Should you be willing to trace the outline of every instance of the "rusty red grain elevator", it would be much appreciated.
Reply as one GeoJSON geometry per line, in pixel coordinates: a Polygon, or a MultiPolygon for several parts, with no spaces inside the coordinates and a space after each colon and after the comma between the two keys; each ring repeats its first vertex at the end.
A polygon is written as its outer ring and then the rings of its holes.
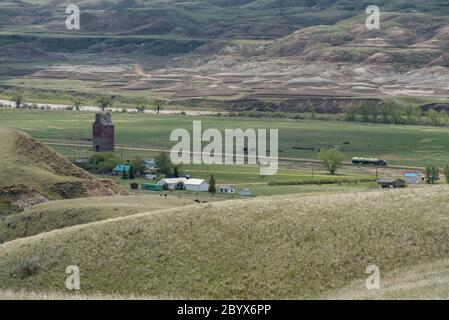
{"type": "Polygon", "coordinates": [[[112,117],[110,113],[101,112],[103,113],[97,113],[95,121],[92,126],[92,134],[93,150],[99,152],[105,152],[114,151],[115,147],[115,140],[114,125],[112,122],[112,117]]]}

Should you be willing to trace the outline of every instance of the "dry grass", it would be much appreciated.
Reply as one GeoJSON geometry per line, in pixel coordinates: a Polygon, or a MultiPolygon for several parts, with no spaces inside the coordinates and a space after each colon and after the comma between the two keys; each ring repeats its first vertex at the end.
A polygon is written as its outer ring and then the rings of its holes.
{"type": "Polygon", "coordinates": [[[82,294],[96,293],[145,296],[167,296],[195,298],[320,298],[359,279],[365,279],[365,267],[376,263],[385,273],[421,263],[438,260],[449,256],[449,221],[447,187],[434,187],[426,189],[414,189],[306,197],[287,196],[222,202],[190,206],[107,220],[68,228],[13,241],[0,245],[0,288],[6,290],[61,292],[64,288],[66,266],[74,264],[80,267],[82,294]],[[41,260],[41,272],[25,279],[12,278],[9,273],[19,259],[36,256],[41,260]]]}
{"type": "Polygon", "coordinates": [[[378,290],[366,290],[365,283],[366,278],[355,281],[345,288],[330,293],[325,299],[342,299],[346,300],[361,299],[414,299],[418,300],[429,299],[449,299],[449,259],[443,259],[430,263],[422,264],[408,268],[404,268],[385,274],[381,274],[381,288],[378,290]]]}
{"type": "Polygon", "coordinates": [[[80,294],[59,293],[55,292],[34,292],[20,291],[2,290],[0,293],[0,300],[92,300],[96,301],[101,300],[162,300],[160,299],[168,300],[174,298],[168,297],[139,297],[131,295],[121,296],[123,295],[106,295],[99,293],[86,295],[80,294]]]}
{"type": "Polygon", "coordinates": [[[143,195],[141,196],[126,196],[104,197],[55,201],[43,203],[34,207],[30,210],[25,211],[2,217],[0,217],[0,243],[49,231],[102,220],[146,212],[151,212],[164,209],[184,206],[194,204],[192,200],[184,199],[174,196],[162,197],[159,195],[143,195]]]}

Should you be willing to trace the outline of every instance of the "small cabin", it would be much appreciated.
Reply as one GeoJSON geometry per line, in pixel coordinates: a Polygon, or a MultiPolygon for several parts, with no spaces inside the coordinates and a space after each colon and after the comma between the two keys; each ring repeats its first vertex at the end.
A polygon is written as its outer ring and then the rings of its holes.
{"type": "Polygon", "coordinates": [[[149,159],[151,160],[145,160],[143,161],[145,168],[145,170],[149,171],[156,170],[157,168],[157,167],[156,163],[154,159],[149,159]]]}
{"type": "Polygon", "coordinates": [[[404,180],[405,180],[407,184],[413,185],[417,185],[421,184],[422,180],[422,178],[421,174],[412,172],[410,172],[404,174],[404,180]]]}
{"type": "Polygon", "coordinates": [[[220,186],[219,189],[220,193],[222,193],[235,194],[236,192],[236,188],[233,186],[220,186]]]}

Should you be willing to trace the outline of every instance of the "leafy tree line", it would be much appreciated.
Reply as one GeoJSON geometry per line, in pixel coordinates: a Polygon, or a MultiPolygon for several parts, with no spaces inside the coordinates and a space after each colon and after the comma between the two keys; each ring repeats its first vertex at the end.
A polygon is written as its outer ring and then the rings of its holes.
{"type": "Polygon", "coordinates": [[[438,167],[432,164],[426,166],[425,173],[425,179],[426,183],[430,184],[434,184],[438,182],[440,180],[440,176],[441,172],[444,175],[446,183],[448,183],[449,185],[449,164],[446,164],[442,169],[442,170],[438,167]]]}
{"type": "MultiPolygon", "coordinates": [[[[136,109],[138,113],[144,113],[147,109],[147,105],[153,105],[155,111],[159,114],[161,110],[163,110],[166,103],[164,100],[156,100],[152,103],[148,103],[141,99],[136,105],[136,109]]],[[[96,98],[95,103],[103,112],[109,110],[107,109],[112,108],[114,100],[113,97],[103,95],[96,98]]],[[[75,96],[72,100],[73,109],[77,111],[80,110],[81,105],[85,102],[83,100],[81,97],[75,96]]],[[[125,110],[127,109],[122,109],[125,110]]]]}
{"type": "Polygon", "coordinates": [[[403,106],[392,103],[386,103],[382,105],[377,105],[347,106],[344,110],[344,119],[347,121],[354,121],[370,123],[395,124],[422,125],[445,126],[449,124],[449,114],[443,110],[439,111],[431,109],[426,112],[420,110],[412,106],[403,106]]]}
{"type": "Polygon", "coordinates": [[[171,177],[175,178],[183,176],[182,175],[181,167],[178,165],[173,164],[169,157],[168,153],[161,152],[159,155],[154,158],[157,168],[157,172],[162,175],[166,177],[171,177]]]}
{"type": "Polygon", "coordinates": [[[127,177],[132,179],[137,176],[144,174],[145,168],[144,161],[140,158],[136,158],[132,160],[128,161],[124,163],[113,153],[96,153],[88,159],[88,162],[84,163],[77,163],[78,166],[88,171],[99,174],[111,174],[114,168],[118,165],[122,164],[126,164],[130,166],[130,171],[127,175],[127,177]]]}

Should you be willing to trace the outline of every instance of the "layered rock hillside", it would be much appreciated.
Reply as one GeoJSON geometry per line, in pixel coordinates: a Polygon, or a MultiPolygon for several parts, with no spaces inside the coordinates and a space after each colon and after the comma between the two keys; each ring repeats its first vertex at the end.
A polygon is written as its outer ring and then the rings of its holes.
{"type": "Polygon", "coordinates": [[[0,215],[29,208],[33,205],[55,199],[68,199],[86,197],[122,195],[127,195],[126,191],[116,183],[110,180],[99,179],[74,165],[68,160],[45,145],[22,132],[10,129],[0,129],[0,183],[0,215]]]}

